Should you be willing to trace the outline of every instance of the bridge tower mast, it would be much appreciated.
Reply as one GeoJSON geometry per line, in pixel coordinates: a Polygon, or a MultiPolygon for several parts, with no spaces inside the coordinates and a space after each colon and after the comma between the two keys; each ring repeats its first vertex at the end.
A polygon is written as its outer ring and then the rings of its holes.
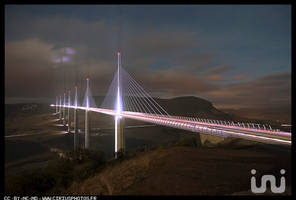
{"type": "Polygon", "coordinates": [[[121,82],[120,77],[120,71],[121,63],[120,52],[117,52],[118,60],[118,65],[117,70],[118,75],[117,84],[117,95],[116,110],[117,112],[115,118],[115,158],[119,158],[117,157],[121,156],[119,155],[124,153],[125,145],[125,139],[123,134],[123,130],[124,120],[121,116],[122,108],[122,97],[120,83],[121,82]]]}

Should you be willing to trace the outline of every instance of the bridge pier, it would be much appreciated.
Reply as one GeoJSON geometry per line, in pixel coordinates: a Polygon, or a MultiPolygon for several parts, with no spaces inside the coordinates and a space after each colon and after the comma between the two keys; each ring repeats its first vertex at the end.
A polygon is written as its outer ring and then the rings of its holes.
{"type": "Polygon", "coordinates": [[[57,117],[60,121],[61,119],[61,107],[62,106],[58,105],[58,115],[57,116],[59,117],[57,117]]]}
{"type": "Polygon", "coordinates": [[[70,133],[71,126],[70,113],[70,107],[69,106],[71,106],[71,100],[70,91],[69,89],[68,95],[68,118],[67,116],[68,120],[67,118],[68,126],[68,133],[70,133]]]}
{"type": "Polygon", "coordinates": [[[66,123],[65,120],[65,108],[64,106],[62,110],[63,112],[63,119],[62,117],[63,121],[63,123],[64,127],[66,123]]]}
{"type": "Polygon", "coordinates": [[[56,114],[58,114],[58,96],[56,96],[56,114]]]}
{"type": "Polygon", "coordinates": [[[60,97],[59,110],[59,118],[61,122],[62,118],[62,112],[61,109],[62,111],[61,102],[61,95],[60,97]]]}
{"type": "Polygon", "coordinates": [[[68,106],[68,120],[67,118],[68,124],[68,133],[70,133],[71,126],[70,113],[70,109],[68,106]]]}
{"type": "Polygon", "coordinates": [[[117,115],[115,118],[115,158],[118,158],[124,155],[125,151],[125,139],[123,130],[124,126],[124,118],[119,118],[117,115]]]}
{"type": "Polygon", "coordinates": [[[65,98],[65,94],[64,92],[64,96],[63,107],[63,125],[66,126],[66,121],[65,108],[66,103],[65,100],[66,102],[65,98]]]}
{"type": "Polygon", "coordinates": [[[85,113],[85,149],[89,149],[90,145],[90,141],[89,126],[89,113],[87,112],[89,112],[86,108],[85,113]]]}
{"type": "Polygon", "coordinates": [[[74,112],[74,150],[76,150],[78,145],[79,145],[78,136],[78,120],[77,113],[78,111],[75,107],[74,112]]]}

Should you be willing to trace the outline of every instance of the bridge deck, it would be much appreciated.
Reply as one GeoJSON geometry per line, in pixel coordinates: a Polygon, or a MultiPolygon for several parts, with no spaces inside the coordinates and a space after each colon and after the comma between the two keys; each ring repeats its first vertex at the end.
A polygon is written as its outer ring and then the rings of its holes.
{"type": "MultiPolygon", "coordinates": [[[[197,132],[207,134],[223,137],[230,137],[228,136],[239,138],[262,142],[266,143],[277,144],[291,145],[291,133],[286,132],[266,130],[248,128],[238,127],[240,126],[225,125],[195,121],[188,120],[177,118],[177,116],[165,116],[152,114],[133,112],[126,111],[122,111],[120,114],[121,117],[133,119],[161,125],[181,129],[188,130],[193,132],[197,132]]],[[[109,115],[116,116],[117,114],[116,110],[97,108],[92,108],[69,106],[64,106],[67,107],[74,108],[84,110],[88,110],[93,112],[97,112],[109,115]]],[[[51,106],[56,106],[55,104],[51,106]]]]}

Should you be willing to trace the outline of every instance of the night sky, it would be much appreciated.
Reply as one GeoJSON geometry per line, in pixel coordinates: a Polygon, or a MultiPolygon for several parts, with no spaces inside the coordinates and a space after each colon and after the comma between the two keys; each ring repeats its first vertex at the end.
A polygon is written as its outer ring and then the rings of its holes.
{"type": "Polygon", "coordinates": [[[93,95],[105,95],[116,68],[116,53],[119,49],[122,53],[122,65],[151,95],[165,98],[186,95],[192,95],[204,98],[210,101],[219,108],[237,109],[242,108],[291,109],[291,5],[142,5],[47,5],[5,5],[5,91],[6,103],[19,102],[35,99],[41,102],[51,98],[55,101],[55,96],[63,93],[63,70],[66,70],[65,87],[73,87],[76,81],[82,90],[86,76],[91,77],[91,86],[93,95]],[[60,63],[61,52],[67,47],[67,57],[64,63],[60,63]]]}

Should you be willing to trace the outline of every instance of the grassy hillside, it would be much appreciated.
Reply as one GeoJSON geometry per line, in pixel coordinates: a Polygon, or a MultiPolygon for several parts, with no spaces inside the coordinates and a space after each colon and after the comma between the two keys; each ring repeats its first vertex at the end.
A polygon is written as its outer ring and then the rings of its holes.
{"type": "MultiPolygon", "coordinates": [[[[187,139],[187,141],[171,146],[158,148],[137,153],[132,156],[122,160],[110,162],[105,168],[94,176],[81,182],[75,182],[68,188],[61,193],[64,194],[85,194],[108,195],[233,195],[241,193],[248,195],[253,195],[250,191],[250,170],[254,168],[261,174],[268,173],[274,173],[279,179],[279,170],[283,168],[287,170],[287,186],[291,187],[291,180],[290,176],[291,170],[290,151],[286,149],[273,149],[269,146],[238,140],[227,140],[215,146],[209,147],[202,147],[195,142],[195,139],[187,139]],[[277,158],[277,162],[273,161],[277,158]]],[[[291,194],[291,190],[288,190],[284,195],[291,194]]]]}

